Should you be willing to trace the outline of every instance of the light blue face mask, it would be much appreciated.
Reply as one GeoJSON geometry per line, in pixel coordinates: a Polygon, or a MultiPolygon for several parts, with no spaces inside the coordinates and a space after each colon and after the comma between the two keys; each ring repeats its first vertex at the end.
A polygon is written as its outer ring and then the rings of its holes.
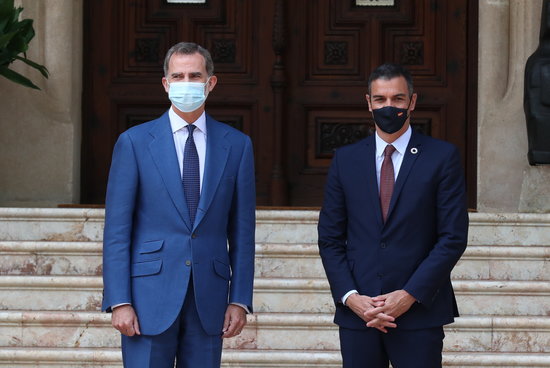
{"type": "Polygon", "coordinates": [[[210,78],[209,77],[205,83],[191,82],[176,82],[168,83],[169,89],[169,98],[176,108],[183,112],[191,112],[196,110],[205,102],[207,95],[205,90],[210,78]]]}

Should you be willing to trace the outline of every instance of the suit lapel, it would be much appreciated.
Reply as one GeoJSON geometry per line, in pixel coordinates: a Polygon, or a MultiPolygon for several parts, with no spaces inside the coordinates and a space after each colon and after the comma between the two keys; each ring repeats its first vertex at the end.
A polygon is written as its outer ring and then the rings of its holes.
{"type": "Polygon", "coordinates": [[[382,218],[376,171],[376,161],[375,157],[376,153],[374,135],[370,135],[365,141],[365,144],[362,146],[363,152],[356,157],[362,161],[357,167],[364,167],[366,170],[359,170],[358,174],[359,178],[358,183],[366,183],[366,187],[360,188],[365,192],[372,204],[374,216],[379,226],[382,226],[382,218]]]}
{"type": "Polygon", "coordinates": [[[202,188],[195,221],[195,227],[200,223],[210,206],[219,184],[227,162],[230,150],[230,145],[225,136],[227,132],[220,123],[211,118],[210,116],[206,115],[207,133],[207,144],[205,164],[203,179],[202,188]]]}
{"type": "Polygon", "coordinates": [[[388,212],[388,220],[402,191],[408,176],[414,164],[422,152],[421,145],[421,136],[413,131],[402,162],[394,188],[388,212]]]}
{"type": "Polygon", "coordinates": [[[168,111],[157,120],[157,124],[151,129],[150,134],[154,137],[149,146],[150,153],[160,174],[172,200],[174,205],[188,228],[192,230],[187,205],[185,199],[178,161],[174,143],[174,140],[168,115],[168,111]]]}

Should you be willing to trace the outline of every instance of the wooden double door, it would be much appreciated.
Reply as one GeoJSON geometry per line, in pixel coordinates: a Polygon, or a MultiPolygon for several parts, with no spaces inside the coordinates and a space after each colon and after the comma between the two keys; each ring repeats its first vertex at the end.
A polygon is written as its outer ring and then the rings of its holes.
{"type": "Polygon", "coordinates": [[[250,135],[254,144],[258,205],[289,206],[319,206],[322,201],[324,183],[334,149],[358,140],[373,132],[373,123],[365,98],[368,74],[378,65],[387,61],[404,64],[412,73],[419,98],[412,120],[414,129],[456,144],[460,149],[467,176],[470,205],[475,204],[476,118],[476,92],[477,5],[475,0],[208,0],[201,4],[173,3],[168,0],[85,0],[84,74],[82,164],[82,203],[103,203],[112,150],[118,135],[129,127],[157,117],[170,106],[161,84],[163,59],[168,48],[179,41],[194,41],[208,48],[213,55],[218,84],[207,100],[207,112],[214,117],[250,135]]]}

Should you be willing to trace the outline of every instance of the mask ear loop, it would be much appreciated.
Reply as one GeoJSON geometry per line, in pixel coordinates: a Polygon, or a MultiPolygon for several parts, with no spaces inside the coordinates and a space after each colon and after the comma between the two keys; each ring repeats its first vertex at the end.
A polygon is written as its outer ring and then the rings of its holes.
{"type": "Polygon", "coordinates": [[[210,91],[208,90],[209,82],[211,78],[211,76],[209,76],[204,84],[205,89],[204,91],[205,97],[208,97],[210,91]]]}
{"type": "Polygon", "coordinates": [[[372,98],[369,94],[369,100],[368,102],[370,103],[371,111],[370,110],[372,118],[376,126],[376,120],[374,116],[374,109],[372,109],[373,104],[372,103],[372,98]]]}

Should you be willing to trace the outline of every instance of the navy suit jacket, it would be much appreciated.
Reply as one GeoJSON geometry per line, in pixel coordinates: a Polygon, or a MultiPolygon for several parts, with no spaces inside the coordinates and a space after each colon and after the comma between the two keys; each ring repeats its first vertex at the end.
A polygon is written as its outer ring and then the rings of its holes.
{"type": "Polygon", "coordinates": [[[201,323],[207,333],[213,335],[222,333],[224,316],[228,303],[239,303],[247,306],[252,311],[255,239],[255,181],[252,146],[249,137],[223,123],[206,116],[207,133],[205,166],[201,194],[194,226],[190,221],[168,112],[158,119],[136,126],[121,134],[115,145],[107,189],[103,255],[103,273],[104,289],[103,310],[109,311],[111,306],[130,302],[136,310],[142,334],[153,335],[161,333],[171,325],[182,308],[191,274],[194,285],[196,303],[201,323]]]}
{"type": "Polygon", "coordinates": [[[453,321],[458,312],[450,278],[451,271],[466,248],[468,223],[464,180],[458,152],[454,145],[413,132],[396,181],[386,224],[382,219],[375,165],[375,142],[374,135],[359,142],[336,150],[326,183],[324,202],[320,215],[318,228],[320,253],[336,306],[335,322],[342,327],[354,329],[367,328],[364,322],[350,309],[341,303],[341,298],[349,291],[355,289],[361,294],[373,297],[400,289],[406,290],[418,301],[404,314],[396,320],[398,328],[413,329],[441,326],[453,321]]]}

